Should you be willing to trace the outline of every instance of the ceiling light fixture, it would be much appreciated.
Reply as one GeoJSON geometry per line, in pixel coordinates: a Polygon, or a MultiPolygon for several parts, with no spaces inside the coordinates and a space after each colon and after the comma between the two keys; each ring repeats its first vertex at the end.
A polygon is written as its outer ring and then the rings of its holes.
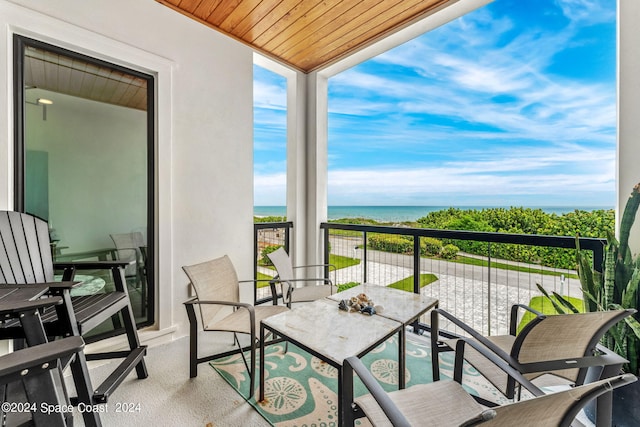
{"type": "Polygon", "coordinates": [[[49,99],[43,98],[38,98],[37,101],[37,103],[46,105],[50,105],[53,104],[53,101],[49,99]]]}

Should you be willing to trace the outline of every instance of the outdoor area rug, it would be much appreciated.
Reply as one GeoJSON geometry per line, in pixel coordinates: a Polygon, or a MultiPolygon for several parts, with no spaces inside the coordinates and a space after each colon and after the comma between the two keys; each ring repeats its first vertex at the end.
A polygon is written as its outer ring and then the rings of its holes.
{"type": "MultiPolygon", "coordinates": [[[[292,344],[288,344],[288,351],[284,353],[285,343],[278,343],[266,347],[265,352],[266,376],[264,402],[256,402],[259,392],[259,373],[256,377],[256,391],[253,398],[247,399],[249,387],[249,377],[241,356],[238,354],[210,362],[212,367],[271,424],[278,427],[291,426],[320,426],[335,427],[337,423],[337,370],[324,362],[292,344]]],[[[397,336],[394,336],[362,358],[363,362],[378,380],[385,390],[390,391],[398,389],[397,336]]],[[[414,338],[408,333],[406,353],[406,373],[407,387],[412,385],[432,382],[430,343],[414,338]]],[[[500,403],[506,402],[500,393],[471,367],[465,367],[464,385],[469,392],[500,403]]],[[[453,362],[453,353],[441,353],[441,378],[452,378],[453,362]]],[[[357,397],[366,393],[366,390],[356,377],[353,391],[357,397]]]]}

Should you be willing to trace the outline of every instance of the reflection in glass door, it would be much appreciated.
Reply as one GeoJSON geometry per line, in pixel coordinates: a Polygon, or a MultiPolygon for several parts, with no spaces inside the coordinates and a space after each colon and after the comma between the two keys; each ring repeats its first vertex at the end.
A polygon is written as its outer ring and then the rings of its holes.
{"type": "MultiPolygon", "coordinates": [[[[133,261],[126,271],[129,292],[138,325],[153,324],[153,175],[153,77],[20,36],[15,36],[16,96],[16,209],[36,215],[48,221],[54,256],[56,260],[89,260],[124,259],[133,261]]],[[[85,282],[77,292],[103,292],[113,285],[108,271],[93,271],[76,278],[85,282]]],[[[105,324],[102,332],[108,333],[118,324],[105,324]]]]}

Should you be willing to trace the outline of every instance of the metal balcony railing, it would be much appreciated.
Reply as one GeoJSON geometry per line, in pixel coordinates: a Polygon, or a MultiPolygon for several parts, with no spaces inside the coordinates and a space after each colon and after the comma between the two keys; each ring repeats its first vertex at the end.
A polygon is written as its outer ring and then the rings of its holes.
{"type": "MultiPolygon", "coordinates": [[[[540,248],[555,248],[552,253],[565,262],[575,259],[576,237],[570,237],[463,231],[329,223],[323,223],[320,228],[324,230],[325,263],[349,265],[337,270],[335,282],[339,285],[364,282],[397,287],[417,293],[423,293],[439,300],[439,305],[479,331],[489,335],[508,333],[509,308],[516,303],[530,304],[536,296],[539,302],[545,303],[536,284],[540,284],[549,292],[553,291],[581,302],[582,292],[577,274],[574,269],[540,264],[540,248]],[[456,259],[444,259],[436,255],[425,255],[435,238],[446,244],[473,246],[473,253],[458,251],[456,259]],[[372,249],[372,236],[380,240],[380,236],[398,236],[400,245],[390,237],[391,244],[383,250],[372,249]],[[496,256],[507,252],[517,261],[507,261],[496,256]]],[[[605,239],[579,238],[580,249],[592,252],[593,265],[596,270],[601,269],[605,239]]],[[[429,330],[428,317],[424,316],[419,326],[429,330]]],[[[450,325],[440,325],[451,333],[461,333],[450,325]]]]}
{"type": "Polygon", "coordinates": [[[277,222],[275,223],[254,223],[254,257],[255,261],[254,268],[254,280],[259,280],[264,277],[264,281],[258,282],[254,288],[254,300],[256,304],[264,303],[272,300],[272,296],[271,291],[268,285],[268,278],[275,276],[275,271],[265,266],[261,259],[264,249],[270,246],[284,246],[285,250],[289,252],[291,233],[293,226],[293,222],[277,222]]]}
{"type": "MultiPolygon", "coordinates": [[[[321,227],[324,237],[324,263],[336,265],[338,269],[330,274],[336,285],[349,286],[365,282],[385,286],[392,286],[438,299],[440,306],[484,334],[490,335],[507,333],[510,307],[516,303],[530,304],[537,299],[540,304],[545,302],[537,285],[571,298],[579,304],[583,297],[576,271],[566,266],[542,265],[540,251],[555,248],[545,259],[557,259],[565,264],[575,259],[576,237],[515,234],[330,223],[322,223],[321,227]],[[442,243],[462,247],[473,247],[471,251],[458,250],[455,259],[446,259],[428,252],[435,238],[442,243]],[[382,250],[373,248],[373,243],[381,237],[400,237],[400,244],[392,244],[382,250]],[[509,260],[505,259],[504,253],[509,253],[509,260]]],[[[265,303],[272,299],[267,279],[276,273],[261,263],[263,252],[268,246],[283,246],[289,250],[292,222],[258,223],[254,225],[255,279],[265,278],[264,282],[255,287],[255,303],[265,303]]],[[[594,270],[601,270],[605,239],[579,238],[580,249],[591,253],[594,270]]],[[[424,316],[419,323],[420,329],[429,330],[428,316],[424,316]]],[[[441,325],[442,329],[455,333],[462,333],[451,325],[441,325]]]]}

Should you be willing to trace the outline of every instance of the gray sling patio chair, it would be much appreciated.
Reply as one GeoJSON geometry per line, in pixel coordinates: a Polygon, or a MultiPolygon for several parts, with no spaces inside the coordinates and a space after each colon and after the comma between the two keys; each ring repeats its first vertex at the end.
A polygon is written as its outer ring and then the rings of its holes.
{"type": "Polygon", "coordinates": [[[551,426],[570,427],[581,409],[591,400],[618,387],[634,382],[638,379],[630,374],[621,375],[546,395],[538,388],[516,372],[512,373],[524,387],[537,397],[487,409],[472,398],[458,382],[447,380],[426,384],[415,385],[405,389],[386,393],[377,381],[358,358],[350,357],[345,360],[343,374],[352,376],[354,371],[368,390],[370,394],[354,399],[351,405],[342,404],[350,413],[347,425],[353,426],[356,417],[366,416],[374,427],[386,426],[403,427],[431,425],[440,427],[457,426],[471,426],[479,424],[489,427],[506,426],[547,427],[551,426]]]}
{"type": "Polygon", "coordinates": [[[337,288],[329,278],[296,278],[294,270],[318,267],[328,267],[331,272],[331,268],[335,272],[335,266],[331,265],[315,265],[293,266],[291,259],[282,246],[275,251],[267,255],[276,269],[277,275],[270,282],[275,299],[277,292],[275,285],[280,284],[284,303],[290,308],[292,303],[305,302],[313,301],[330,295],[337,292],[337,288]],[[303,282],[304,286],[297,287],[296,285],[303,282]]]}
{"type": "MultiPolygon", "coordinates": [[[[455,350],[454,379],[460,381],[463,374],[463,362],[468,362],[475,368],[509,399],[516,397],[517,383],[513,377],[497,367],[495,361],[500,359],[530,380],[540,377],[540,381],[547,385],[571,384],[581,386],[589,376],[597,374],[597,378],[607,378],[618,374],[626,360],[615,353],[598,344],[601,338],[609,328],[626,317],[633,314],[635,310],[616,310],[571,314],[545,315],[536,311],[525,305],[517,304],[511,308],[510,333],[505,335],[484,336],[443,309],[434,309],[431,315],[431,338],[433,379],[438,380],[440,374],[438,352],[455,350]],[[475,341],[481,344],[482,353],[473,348],[458,350],[456,339],[440,340],[439,317],[440,315],[460,328],[475,341]],[[518,314],[521,309],[532,313],[536,316],[518,332],[518,314]]],[[[610,398],[608,404],[606,397],[599,401],[598,416],[604,420],[611,415],[610,398]]]]}
{"type": "Polygon", "coordinates": [[[141,315],[146,315],[147,295],[147,248],[143,234],[140,232],[133,232],[129,233],[109,234],[116,248],[115,254],[118,260],[125,261],[129,263],[125,268],[125,277],[129,283],[131,283],[136,291],[140,293],[142,302],[140,305],[141,315]]]}
{"type": "Polygon", "coordinates": [[[261,320],[273,315],[287,311],[287,307],[271,305],[254,306],[250,304],[240,302],[240,283],[253,281],[239,281],[234,267],[229,257],[225,256],[194,265],[182,267],[189,279],[196,297],[184,303],[187,311],[190,327],[190,378],[197,377],[197,364],[240,352],[250,376],[250,398],[255,390],[255,374],[256,348],[259,336],[255,331],[259,330],[261,320]],[[238,350],[202,357],[198,357],[198,322],[194,305],[199,307],[201,327],[203,331],[233,332],[234,342],[238,346],[238,350]],[[237,337],[238,333],[250,335],[250,349],[251,369],[243,353],[248,349],[243,347],[237,337]]]}

